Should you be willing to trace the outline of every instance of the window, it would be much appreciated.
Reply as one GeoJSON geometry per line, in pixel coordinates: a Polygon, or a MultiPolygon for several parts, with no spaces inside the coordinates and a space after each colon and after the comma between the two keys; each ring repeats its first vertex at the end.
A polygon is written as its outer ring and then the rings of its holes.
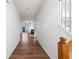
{"type": "Polygon", "coordinates": [[[66,31],[71,33],[71,0],[60,0],[60,26],[64,28],[66,31]]]}

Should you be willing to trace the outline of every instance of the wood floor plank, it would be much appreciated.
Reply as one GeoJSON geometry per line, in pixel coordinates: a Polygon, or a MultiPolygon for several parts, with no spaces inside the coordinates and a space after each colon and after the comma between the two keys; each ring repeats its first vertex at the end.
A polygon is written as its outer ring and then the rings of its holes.
{"type": "Polygon", "coordinates": [[[31,37],[29,37],[28,35],[28,39],[24,39],[27,41],[24,41],[26,42],[20,41],[16,48],[12,54],[9,59],[51,59],[49,57],[42,48],[38,42],[39,41],[34,42],[34,37],[29,36],[31,37]]]}

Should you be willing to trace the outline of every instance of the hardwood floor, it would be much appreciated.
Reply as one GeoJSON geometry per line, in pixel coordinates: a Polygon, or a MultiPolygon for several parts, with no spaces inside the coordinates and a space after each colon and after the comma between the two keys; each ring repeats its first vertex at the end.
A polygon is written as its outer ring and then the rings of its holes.
{"type": "Polygon", "coordinates": [[[18,45],[12,54],[9,59],[51,59],[49,57],[45,52],[37,41],[34,41],[34,37],[30,36],[29,35],[27,40],[26,38],[24,42],[22,41],[20,41],[18,45]]]}

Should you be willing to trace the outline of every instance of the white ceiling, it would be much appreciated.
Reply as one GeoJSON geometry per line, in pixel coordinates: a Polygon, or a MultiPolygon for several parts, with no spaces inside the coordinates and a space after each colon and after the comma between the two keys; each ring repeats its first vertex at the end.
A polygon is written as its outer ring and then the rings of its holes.
{"type": "Polygon", "coordinates": [[[44,0],[14,0],[14,2],[20,14],[22,20],[23,20],[34,17],[37,13],[39,10],[39,9],[41,6],[44,0]]]}

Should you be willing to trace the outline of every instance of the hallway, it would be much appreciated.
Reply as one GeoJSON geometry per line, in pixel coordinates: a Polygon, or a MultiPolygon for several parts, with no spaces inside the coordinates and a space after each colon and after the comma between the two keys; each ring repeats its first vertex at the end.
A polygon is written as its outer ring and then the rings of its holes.
{"type": "Polygon", "coordinates": [[[49,57],[45,52],[37,41],[34,41],[34,37],[30,36],[29,35],[27,40],[26,38],[24,42],[22,41],[20,41],[18,45],[12,54],[9,59],[51,59],[49,57]]]}
{"type": "MultiPolygon", "coordinates": [[[[66,11],[65,12],[64,8],[66,9],[66,6],[59,7],[62,5],[61,2],[63,1],[59,0],[7,0],[6,3],[6,59],[59,59],[58,56],[58,42],[65,41],[65,40],[60,39],[60,37],[64,37],[64,38],[69,40],[70,37],[72,37],[71,28],[71,15],[69,11],[72,10],[69,7],[71,2],[69,2],[70,0],[66,1],[68,2],[68,12],[66,13],[66,11]],[[34,37],[30,36],[28,36],[28,33],[34,34],[36,39],[38,40],[36,42],[34,39],[34,37]],[[25,33],[25,35],[22,35],[22,40],[20,40],[20,35],[21,33],[25,33]],[[63,10],[62,12],[60,9],[64,9],[63,10]],[[61,12],[63,13],[61,16],[61,12]],[[66,15],[66,14],[67,14],[67,18],[66,15]],[[23,39],[24,38],[26,39],[23,39]]],[[[60,46],[60,50],[62,50],[63,51],[61,47],[60,46]]],[[[64,6],[65,4],[63,2],[64,6]]],[[[64,45],[59,45],[62,46],[64,45]]],[[[60,53],[59,55],[61,55],[60,53]]],[[[63,53],[62,54],[63,56],[63,53]]]]}

